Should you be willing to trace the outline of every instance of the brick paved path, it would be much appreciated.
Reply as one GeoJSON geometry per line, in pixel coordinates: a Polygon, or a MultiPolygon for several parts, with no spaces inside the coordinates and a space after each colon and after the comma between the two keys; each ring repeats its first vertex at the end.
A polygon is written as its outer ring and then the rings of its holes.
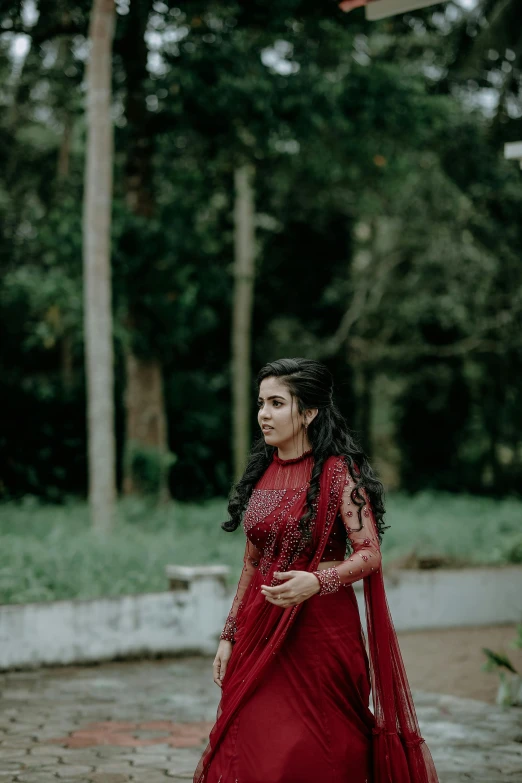
{"type": "MultiPolygon", "coordinates": [[[[219,693],[211,678],[211,659],[187,658],[167,661],[109,664],[92,667],[53,669],[0,674],[0,782],[19,783],[171,783],[191,780],[215,714],[219,693]]],[[[522,710],[503,711],[480,702],[450,697],[416,693],[415,697],[423,733],[433,753],[442,783],[520,783],[522,779],[522,710]]]]}

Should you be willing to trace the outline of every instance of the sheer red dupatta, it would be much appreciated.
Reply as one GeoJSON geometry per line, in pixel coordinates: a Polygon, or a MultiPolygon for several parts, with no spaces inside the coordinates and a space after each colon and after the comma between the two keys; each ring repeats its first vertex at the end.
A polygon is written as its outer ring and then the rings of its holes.
{"type": "MultiPolygon", "coordinates": [[[[438,783],[438,778],[430,751],[421,735],[413,700],[385,592],[382,568],[363,580],[370,663],[372,694],[375,722],[373,730],[373,783],[438,783]]],[[[361,491],[369,510],[373,533],[377,535],[374,513],[366,491],[363,487],[361,491]]]]}
{"type": "MultiPolygon", "coordinates": [[[[387,605],[381,570],[364,579],[375,720],[373,748],[374,783],[437,783],[437,777],[428,749],[420,736],[412,699],[387,605]]],[[[193,779],[194,783],[204,783],[206,770],[220,742],[240,708],[248,699],[262,679],[265,670],[282,644],[303,604],[285,610],[267,602],[258,589],[260,584],[280,584],[273,577],[274,571],[288,570],[287,561],[294,562],[300,553],[300,542],[291,523],[283,519],[277,532],[275,552],[280,553],[264,576],[257,572],[242,598],[247,606],[237,632],[234,648],[225,677],[216,722],[210,734],[209,743],[198,765],[193,779]]],[[[332,456],[325,462],[320,481],[320,490],[314,529],[314,558],[305,565],[310,572],[317,569],[339,508],[346,477],[346,464],[342,458],[332,456]]]]}
{"type": "Polygon", "coordinates": [[[398,642],[389,610],[385,593],[382,572],[378,572],[364,579],[364,588],[374,711],[376,725],[373,731],[373,783],[438,783],[438,778],[430,752],[420,732],[415,709],[398,642]]]}

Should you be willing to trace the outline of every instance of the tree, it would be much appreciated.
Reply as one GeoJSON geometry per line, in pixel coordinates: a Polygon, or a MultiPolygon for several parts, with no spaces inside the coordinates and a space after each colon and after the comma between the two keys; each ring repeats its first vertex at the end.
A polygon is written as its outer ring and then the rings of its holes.
{"type": "Polygon", "coordinates": [[[115,0],[94,0],[89,30],[90,49],[87,70],[87,144],[85,168],[83,236],[84,288],[84,308],[87,396],[89,495],[93,526],[100,532],[107,532],[111,526],[115,496],[115,454],[113,376],[113,342],[110,249],[112,198],[113,141],[111,110],[112,44],[115,22],[115,0]]]}
{"type": "MultiPolygon", "coordinates": [[[[163,391],[171,445],[178,459],[169,476],[174,497],[190,499],[226,494],[235,463],[227,434],[232,428],[230,341],[235,283],[235,173],[247,164],[255,169],[255,292],[251,324],[251,369],[288,352],[325,360],[336,376],[339,403],[375,459],[387,452],[389,486],[397,486],[399,464],[403,488],[425,486],[474,491],[517,491],[520,485],[522,410],[519,381],[522,287],[520,260],[522,194],[519,169],[502,160],[502,142],[518,136],[516,122],[498,124],[502,139],[493,139],[491,116],[480,110],[482,91],[496,92],[498,72],[519,74],[520,55],[499,46],[468,76],[454,62],[459,22],[468,14],[454,2],[369,25],[361,12],[347,16],[314,0],[191,2],[134,0],[119,4],[113,63],[115,146],[113,253],[117,466],[121,472],[125,437],[125,368],[130,356],[139,357],[140,389],[145,389],[145,359],[162,370],[151,378],[151,387],[163,391]]],[[[0,96],[0,317],[8,326],[0,336],[0,403],[4,413],[0,435],[0,492],[9,498],[31,493],[54,501],[85,491],[85,413],[80,275],[82,170],[85,150],[83,103],[85,40],[91,0],[38,0],[39,20],[29,29],[12,9],[0,12],[0,70],[5,88],[0,96]],[[13,31],[22,30],[33,40],[23,68],[13,55],[13,31]]],[[[154,425],[150,396],[137,395],[135,430],[145,418],[154,425]]],[[[141,466],[149,479],[151,463],[141,456],[141,466]]]]}
{"type": "Polygon", "coordinates": [[[254,216],[255,210],[253,188],[254,168],[248,165],[244,165],[235,169],[234,250],[235,254],[232,331],[232,389],[234,474],[237,481],[244,471],[250,444],[251,371],[251,340],[255,269],[255,239],[254,216]]]}
{"type": "Polygon", "coordinates": [[[153,5],[152,0],[133,0],[121,23],[122,33],[117,42],[117,48],[125,78],[124,99],[126,125],[122,135],[125,139],[125,151],[123,185],[124,200],[130,223],[141,227],[142,239],[128,245],[127,261],[126,312],[127,337],[125,348],[126,381],[125,396],[125,412],[126,424],[123,490],[125,494],[144,491],[157,496],[161,500],[168,499],[168,469],[171,459],[168,443],[168,433],[162,361],[157,346],[151,341],[144,340],[147,324],[153,314],[146,302],[150,292],[144,284],[150,269],[157,261],[151,248],[157,249],[161,228],[156,218],[155,182],[153,174],[154,134],[150,127],[147,97],[150,85],[147,63],[146,31],[153,5]]]}

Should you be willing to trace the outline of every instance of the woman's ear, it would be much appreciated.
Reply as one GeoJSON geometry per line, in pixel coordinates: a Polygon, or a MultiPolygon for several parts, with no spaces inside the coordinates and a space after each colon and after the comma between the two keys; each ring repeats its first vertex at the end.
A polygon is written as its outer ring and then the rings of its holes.
{"type": "Polygon", "coordinates": [[[314,420],[318,413],[318,408],[313,408],[315,409],[309,409],[305,411],[305,422],[307,426],[309,426],[313,420],[314,420]]]}

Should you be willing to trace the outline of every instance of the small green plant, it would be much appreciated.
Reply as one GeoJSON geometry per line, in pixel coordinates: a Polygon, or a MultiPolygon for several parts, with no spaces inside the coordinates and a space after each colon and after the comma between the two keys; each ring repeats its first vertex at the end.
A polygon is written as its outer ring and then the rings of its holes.
{"type": "Polygon", "coordinates": [[[504,552],[506,561],[510,563],[517,564],[522,563],[522,535],[518,535],[509,540],[505,547],[505,552],[504,552]]]}
{"type": "Polygon", "coordinates": [[[156,449],[132,442],[127,447],[125,461],[127,472],[131,478],[133,487],[139,494],[159,497],[166,486],[170,469],[176,463],[177,457],[171,452],[161,452],[156,449]]]}
{"type": "MultiPolygon", "coordinates": [[[[495,672],[499,675],[500,682],[496,700],[498,705],[505,706],[522,706],[522,677],[517,670],[507,655],[493,651],[488,648],[483,648],[483,652],[486,657],[486,661],[483,666],[483,670],[489,672],[495,672]]],[[[517,627],[517,636],[512,642],[510,647],[522,649],[522,624],[517,627]]]]}

